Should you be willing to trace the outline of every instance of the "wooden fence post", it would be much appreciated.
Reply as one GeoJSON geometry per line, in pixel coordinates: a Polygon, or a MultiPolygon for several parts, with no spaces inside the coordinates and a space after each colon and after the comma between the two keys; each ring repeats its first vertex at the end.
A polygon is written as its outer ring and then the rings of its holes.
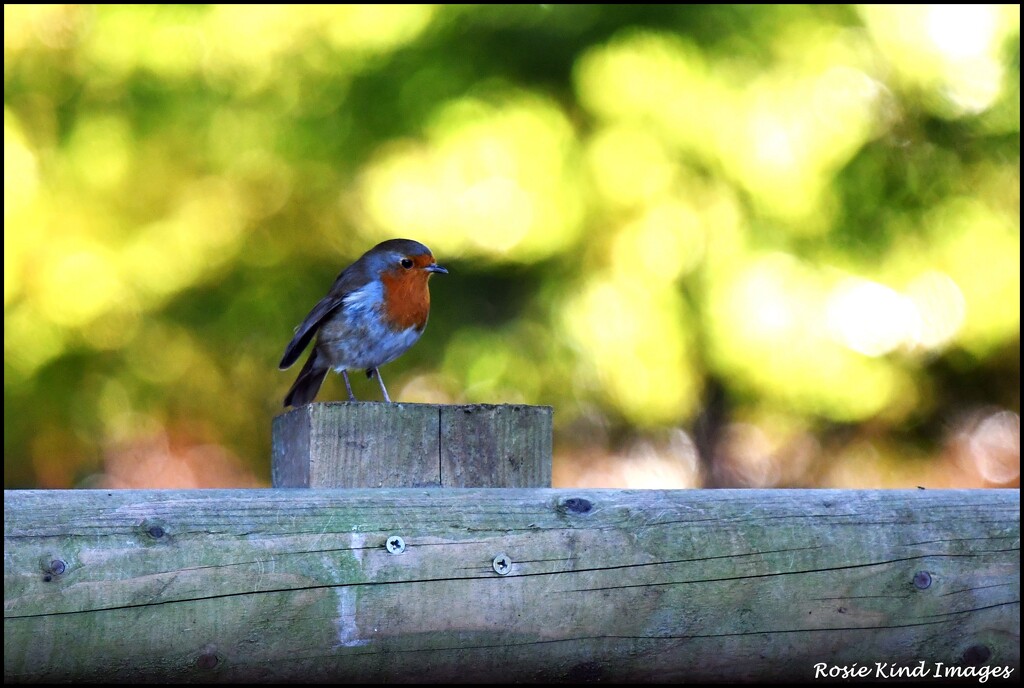
{"type": "Polygon", "coordinates": [[[358,402],[331,402],[305,405],[275,417],[273,425],[272,483],[274,487],[353,488],[376,487],[483,487],[526,488],[551,487],[552,436],[552,408],[548,406],[506,405],[446,405],[358,402]]]}

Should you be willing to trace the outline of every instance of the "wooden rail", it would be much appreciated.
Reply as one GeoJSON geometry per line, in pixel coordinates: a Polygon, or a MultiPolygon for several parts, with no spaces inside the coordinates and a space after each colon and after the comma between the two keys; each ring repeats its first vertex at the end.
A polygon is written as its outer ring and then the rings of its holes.
{"type": "Polygon", "coordinates": [[[101,681],[364,682],[727,681],[840,679],[846,670],[926,671],[1018,672],[1020,623],[1019,492],[1015,490],[923,491],[748,490],[670,491],[409,488],[168,491],[5,491],[4,682],[101,681]]]}

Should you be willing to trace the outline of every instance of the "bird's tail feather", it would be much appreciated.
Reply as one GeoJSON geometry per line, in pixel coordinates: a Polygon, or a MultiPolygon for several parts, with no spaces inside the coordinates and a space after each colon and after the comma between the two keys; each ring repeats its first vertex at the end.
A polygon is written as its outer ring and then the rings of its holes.
{"type": "Polygon", "coordinates": [[[283,406],[299,406],[310,402],[314,400],[330,368],[319,363],[319,356],[317,350],[313,348],[298,376],[285,398],[283,406]]]}

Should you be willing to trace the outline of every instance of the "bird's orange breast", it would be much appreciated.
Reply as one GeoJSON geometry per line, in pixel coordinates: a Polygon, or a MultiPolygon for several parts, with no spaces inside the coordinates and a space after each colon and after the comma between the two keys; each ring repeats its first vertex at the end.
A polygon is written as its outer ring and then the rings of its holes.
{"type": "Polygon", "coordinates": [[[410,270],[388,270],[380,275],[383,286],[383,307],[384,313],[392,329],[399,331],[414,327],[419,330],[425,326],[429,315],[430,301],[428,282],[430,274],[417,266],[410,270]]]}

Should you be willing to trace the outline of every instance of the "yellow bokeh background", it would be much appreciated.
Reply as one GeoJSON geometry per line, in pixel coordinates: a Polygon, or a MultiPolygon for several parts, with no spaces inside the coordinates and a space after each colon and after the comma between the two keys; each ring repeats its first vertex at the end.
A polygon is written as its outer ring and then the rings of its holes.
{"type": "MultiPolygon", "coordinates": [[[[382,373],[402,401],[551,404],[555,409],[555,485],[655,487],[736,486],[977,486],[1019,483],[1019,6],[1009,6],[179,6],[5,5],[4,130],[5,486],[235,486],[268,484],[270,422],[293,375],[275,369],[292,329],[342,268],[379,240],[407,236],[428,245],[452,274],[432,281],[434,310],[424,340],[382,373]]],[[[374,399],[375,386],[359,380],[356,394],[374,399]]],[[[319,398],[340,398],[333,378],[319,398]]]]}

